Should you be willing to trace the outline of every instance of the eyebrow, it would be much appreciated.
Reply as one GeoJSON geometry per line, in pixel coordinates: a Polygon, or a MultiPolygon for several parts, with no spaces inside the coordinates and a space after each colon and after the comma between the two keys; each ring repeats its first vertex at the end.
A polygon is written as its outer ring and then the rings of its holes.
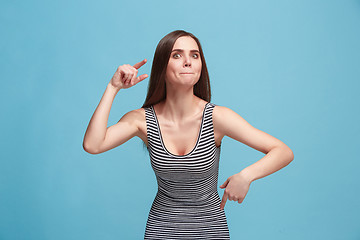
{"type": "MultiPolygon", "coordinates": [[[[184,52],[184,50],[182,49],[175,49],[173,51],[172,49],[172,53],[174,51],[184,52]]],[[[200,53],[199,50],[197,50],[193,49],[195,50],[190,50],[190,52],[196,52],[200,53]]]]}

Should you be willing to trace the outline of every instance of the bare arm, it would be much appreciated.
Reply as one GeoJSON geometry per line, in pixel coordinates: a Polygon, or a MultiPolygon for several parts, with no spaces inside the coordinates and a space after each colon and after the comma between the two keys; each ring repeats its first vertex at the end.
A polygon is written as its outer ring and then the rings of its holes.
{"type": "Polygon", "coordinates": [[[113,101],[116,95],[121,89],[125,89],[133,86],[147,77],[147,73],[137,77],[137,69],[146,63],[146,59],[132,66],[128,65],[128,64],[120,66],[115,73],[111,81],[107,86],[99,104],[96,109],[90,121],[85,134],[83,142],[83,147],[86,152],[93,154],[97,154],[108,150],[122,144],[137,134],[138,134],[137,122],[134,120],[138,115],[135,110],[127,113],[120,119],[118,123],[111,127],[107,128],[108,118],[113,101]]]}
{"type": "Polygon", "coordinates": [[[289,164],[293,160],[294,156],[292,150],[284,143],[278,139],[252,126],[248,122],[235,112],[228,108],[221,106],[216,106],[214,109],[214,120],[217,125],[216,125],[224,135],[228,136],[253,148],[266,154],[263,158],[251,165],[241,171],[240,173],[251,181],[264,177],[277,171],[289,164]]]}
{"type": "Polygon", "coordinates": [[[247,145],[266,154],[265,156],[253,164],[245,168],[241,171],[229,177],[220,187],[225,189],[220,205],[220,209],[224,209],[227,199],[241,203],[242,203],[249,189],[251,182],[257,179],[262,178],[279,170],[289,164],[293,160],[294,156],[292,150],[284,143],[278,139],[250,125],[248,122],[235,112],[228,108],[221,106],[215,106],[213,116],[214,124],[221,133],[247,145]]]}
{"type": "Polygon", "coordinates": [[[97,153],[99,147],[105,139],[107,128],[108,119],[111,107],[114,99],[116,95],[120,89],[117,89],[109,83],[107,86],[99,104],[96,109],[90,121],[85,134],[83,142],[83,147],[86,152],[93,154],[97,153]]]}

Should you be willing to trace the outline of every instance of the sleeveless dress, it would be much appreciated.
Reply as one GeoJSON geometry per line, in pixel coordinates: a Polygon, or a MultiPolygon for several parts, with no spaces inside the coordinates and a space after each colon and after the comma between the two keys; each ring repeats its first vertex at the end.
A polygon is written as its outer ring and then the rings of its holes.
{"type": "Polygon", "coordinates": [[[196,144],[192,151],[185,155],[176,155],[169,152],[166,148],[162,139],[161,132],[156,114],[152,105],[144,108],[145,112],[147,129],[148,147],[151,165],[155,173],[158,185],[158,191],[150,209],[146,225],[144,240],[167,240],[204,239],[208,240],[213,239],[230,239],[227,221],[224,210],[219,209],[221,200],[217,191],[219,160],[221,146],[216,147],[213,128],[212,114],[215,104],[207,102],[204,108],[203,112],[201,125],[196,144]]]}

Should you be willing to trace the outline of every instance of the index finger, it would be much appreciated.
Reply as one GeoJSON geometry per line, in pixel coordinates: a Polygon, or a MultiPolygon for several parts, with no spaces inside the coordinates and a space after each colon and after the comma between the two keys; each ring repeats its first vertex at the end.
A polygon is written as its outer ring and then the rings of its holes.
{"type": "Polygon", "coordinates": [[[142,61],[137,63],[132,66],[137,69],[138,69],[142,66],[147,62],[147,59],[146,59],[142,60],[142,61]]]}
{"type": "Polygon", "coordinates": [[[228,195],[224,192],[220,205],[220,209],[223,210],[228,197],[228,195]]]}

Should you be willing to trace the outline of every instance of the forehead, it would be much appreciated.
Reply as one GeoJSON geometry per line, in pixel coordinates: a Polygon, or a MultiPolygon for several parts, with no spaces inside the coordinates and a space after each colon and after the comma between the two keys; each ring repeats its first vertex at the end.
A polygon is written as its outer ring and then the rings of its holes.
{"type": "Polygon", "coordinates": [[[194,49],[199,50],[198,46],[196,42],[192,37],[188,36],[181,36],[183,37],[179,37],[174,44],[173,49],[194,49]]]}

